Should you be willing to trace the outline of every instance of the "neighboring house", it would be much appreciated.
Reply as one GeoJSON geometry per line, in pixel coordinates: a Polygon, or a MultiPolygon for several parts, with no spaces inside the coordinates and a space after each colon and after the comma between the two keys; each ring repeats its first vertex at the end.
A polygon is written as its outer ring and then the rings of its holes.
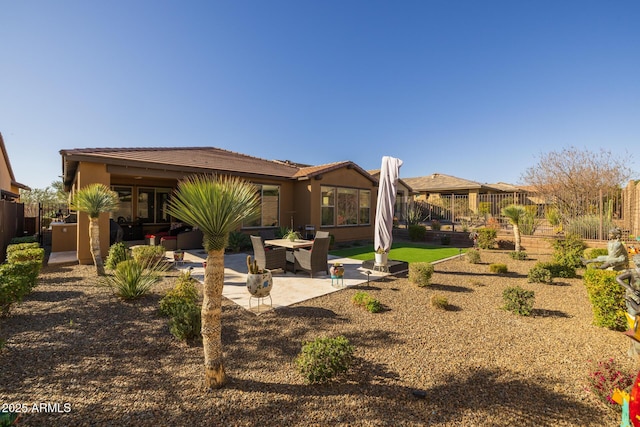
{"type": "Polygon", "coordinates": [[[418,193],[415,199],[446,210],[446,214],[438,212],[438,217],[450,219],[478,214],[480,202],[488,202],[491,206],[491,213],[496,214],[500,212],[500,206],[505,204],[504,200],[516,201],[520,203],[526,204],[527,192],[513,185],[504,183],[488,184],[482,184],[477,182],[440,173],[434,173],[426,176],[410,178],[404,178],[404,181],[418,193]]]}
{"type": "MultiPolygon", "coordinates": [[[[407,218],[407,211],[409,204],[419,193],[417,192],[401,178],[397,182],[396,197],[394,215],[395,220],[400,223],[404,223],[407,218]]],[[[380,169],[368,170],[368,173],[372,175],[375,179],[379,180],[380,173],[380,169]]]]}
{"type": "MultiPolygon", "coordinates": [[[[179,180],[194,174],[215,174],[237,176],[255,184],[261,198],[261,214],[257,219],[243,225],[242,230],[249,234],[272,235],[279,226],[304,231],[307,226],[331,232],[336,241],[369,240],[373,238],[377,188],[377,180],[355,163],[346,161],[316,166],[301,165],[288,161],[271,161],[212,147],[190,147],[186,148],[96,148],[61,150],[64,189],[72,192],[92,183],[103,183],[118,193],[120,198],[120,210],[112,215],[125,229],[125,240],[141,240],[145,234],[167,228],[175,219],[166,214],[166,205],[179,180]]],[[[78,214],[77,254],[79,263],[92,263],[88,238],[88,219],[84,214],[78,214]]],[[[100,220],[102,252],[107,254],[109,238],[109,217],[105,214],[100,220]]]]}
{"type": "Polygon", "coordinates": [[[0,132],[0,151],[2,152],[2,156],[0,159],[0,200],[18,201],[19,197],[19,189],[30,190],[29,187],[16,181],[10,163],[8,155],[1,132],[0,132]]]}

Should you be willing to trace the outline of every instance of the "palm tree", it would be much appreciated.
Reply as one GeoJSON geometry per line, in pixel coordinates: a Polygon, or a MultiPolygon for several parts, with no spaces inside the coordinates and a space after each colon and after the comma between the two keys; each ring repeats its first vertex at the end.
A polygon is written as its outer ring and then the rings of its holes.
{"type": "Polygon", "coordinates": [[[113,212],[117,210],[119,205],[119,201],[118,194],[110,189],[105,184],[93,183],[77,191],[73,196],[70,206],[71,209],[86,213],[89,215],[89,227],[90,249],[97,272],[98,276],[105,276],[105,271],[100,249],[99,228],[99,217],[101,213],[113,212]]]}
{"type": "Polygon", "coordinates": [[[252,219],[259,213],[259,199],[255,187],[251,184],[237,177],[192,176],[180,182],[166,210],[172,216],[203,231],[203,245],[207,253],[207,262],[204,275],[203,302],[201,313],[203,345],[205,363],[205,384],[208,389],[221,388],[226,381],[223,362],[221,331],[221,315],[222,293],[224,282],[224,252],[230,232],[237,229],[244,221],[252,219]]]}
{"type": "Polygon", "coordinates": [[[520,251],[521,240],[520,225],[523,220],[524,220],[527,213],[524,206],[512,204],[502,209],[502,215],[508,218],[510,222],[513,226],[514,237],[515,241],[515,251],[518,252],[520,251]]]}

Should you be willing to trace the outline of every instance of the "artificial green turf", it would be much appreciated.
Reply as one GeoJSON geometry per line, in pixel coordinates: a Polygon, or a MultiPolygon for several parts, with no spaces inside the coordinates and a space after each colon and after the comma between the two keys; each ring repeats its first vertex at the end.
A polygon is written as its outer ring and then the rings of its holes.
{"type": "MultiPolygon", "coordinates": [[[[431,262],[458,255],[461,253],[459,248],[442,246],[431,246],[422,244],[399,242],[393,243],[388,258],[391,260],[405,261],[410,263],[415,262],[431,262]]],[[[335,250],[330,251],[331,255],[361,260],[367,260],[374,259],[374,253],[373,245],[362,246],[335,250]]],[[[466,253],[466,248],[461,251],[466,253]]]]}

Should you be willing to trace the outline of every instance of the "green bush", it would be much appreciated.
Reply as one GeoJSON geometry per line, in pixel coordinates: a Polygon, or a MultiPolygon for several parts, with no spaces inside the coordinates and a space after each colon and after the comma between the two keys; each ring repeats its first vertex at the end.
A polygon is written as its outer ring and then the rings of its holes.
{"type": "Polygon", "coordinates": [[[495,228],[483,227],[476,230],[478,234],[478,246],[482,249],[490,249],[495,247],[497,239],[497,231],[495,228]]]}
{"type": "Polygon", "coordinates": [[[114,270],[119,263],[128,260],[132,258],[131,251],[124,242],[117,242],[110,247],[107,257],[105,261],[105,266],[107,269],[114,270]]]}
{"type": "Polygon", "coordinates": [[[438,309],[446,310],[447,309],[449,305],[448,300],[445,296],[435,294],[431,296],[430,301],[432,306],[438,309]]]}
{"type": "Polygon", "coordinates": [[[539,262],[533,267],[538,266],[548,270],[553,278],[576,278],[576,269],[571,266],[562,264],[555,262],[539,262]]]}
{"type": "Polygon", "coordinates": [[[504,309],[513,313],[525,316],[531,315],[535,297],[534,291],[526,290],[518,286],[505,288],[503,294],[504,309]]]}
{"type": "Polygon", "coordinates": [[[441,223],[437,220],[432,220],[431,223],[431,230],[436,231],[440,231],[442,227],[441,223]]]}
{"type": "Polygon", "coordinates": [[[409,275],[408,277],[410,282],[422,287],[429,286],[431,278],[434,272],[434,268],[431,263],[423,262],[415,262],[409,264],[409,275]]]}
{"type": "MultiPolygon", "coordinates": [[[[600,227],[600,215],[585,215],[583,216],[574,218],[570,220],[564,227],[566,233],[571,234],[583,239],[598,239],[600,227]]],[[[609,230],[615,227],[615,223],[606,218],[603,218],[602,227],[603,230],[609,230]]]]}
{"type": "Polygon", "coordinates": [[[24,276],[13,274],[7,274],[6,268],[3,268],[9,264],[0,265],[0,317],[8,316],[13,305],[22,301],[23,297],[30,292],[29,279],[24,276]]]}
{"type": "Polygon", "coordinates": [[[409,237],[411,241],[424,241],[426,236],[426,228],[422,225],[417,224],[415,225],[409,225],[408,229],[409,237]]]}
{"type": "Polygon", "coordinates": [[[592,308],[595,325],[618,331],[624,331],[627,326],[625,314],[626,309],[624,296],[626,290],[615,281],[618,272],[598,269],[587,269],[584,274],[584,282],[592,308]]]}
{"type": "Polygon", "coordinates": [[[103,276],[102,283],[111,288],[116,295],[124,299],[135,299],[149,292],[152,286],[161,280],[160,272],[166,268],[160,263],[144,265],[134,259],[124,261],[118,264],[112,275],[103,276]]]}
{"type": "Polygon", "coordinates": [[[7,252],[7,260],[9,263],[13,263],[25,261],[37,261],[41,264],[44,262],[45,252],[43,248],[36,247],[34,248],[30,248],[19,250],[12,250],[11,252],[7,252]]]}
{"type": "Polygon", "coordinates": [[[470,249],[466,254],[466,261],[472,264],[478,264],[481,262],[481,258],[480,251],[476,249],[470,249]]]}
{"type": "Polygon", "coordinates": [[[593,248],[585,250],[585,258],[590,259],[594,259],[598,257],[599,256],[607,256],[609,251],[605,248],[593,248]]]}
{"type": "Polygon", "coordinates": [[[299,372],[305,379],[309,383],[319,383],[327,381],[339,374],[347,371],[352,361],[354,349],[343,335],[333,338],[318,338],[313,341],[305,343],[296,358],[295,363],[299,372]]]}
{"type": "Polygon", "coordinates": [[[505,264],[495,263],[494,263],[489,265],[489,271],[493,273],[504,274],[508,272],[508,268],[505,264]]]}
{"type": "Polygon", "coordinates": [[[509,255],[512,259],[517,260],[526,260],[527,258],[528,257],[526,252],[524,251],[511,251],[513,252],[509,252],[509,255]]]}
{"type": "Polygon", "coordinates": [[[250,238],[248,235],[239,231],[233,231],[229,233],[228,244],[228,248],[233,252],[239,252],[251,248],[252,246],[250,238]]]}
{"type": "Polygon", "coordinates": [[[192,278],[189,271],[184,271],[177,279],[175,287],[168,292],[160,301],[160,313],[166,316],[172,316],[176,310],[177,306],[185,304],[197,304],[199,298],[199,294],[196,285],[197,281],[192,278]]]}
{"type": "Polygon", "coordinates": [[[20,237],[15,237],[10,240],[10,244],[32,243],[37,243],[38,239],[34,236],[24,236],[20,237]]]}
{"type": "Polygon", "coordinates": [[[185,302],[183,302],[173,306],[170,322],[170,333],[180,340],[186,340],[201,338],[201,308],[196,304],[185,302]]]}
{"type": "Polygon", "coordinates": [[[528,282],[533,283],[545,283],[549,284],[553,283],[553,277],[550,271],[542,266],[537,264],[529,270],[528,275],[528,282]]]}
{"type": "Polygon", "coordinates": [[[26,242],[28,243],[23,243],[9,244],[6,249],[6,252],[7,256],[13,252],[18,251],[20,251],[28,249],[36,249],[40,248],[40,247],[39,243],[35,242],[26,242]]]}
{"type": "Polygon", "coordinates": [[[363,307],[368,311],[372,313],[379,313],[382,309],[382,304],[376,299],[371,296],[365,292],[359,291],[352,297],[352,302],[356,305],[363,307]]]}
{"type": "Polygon", "coordinates": [[[164,259],[165,249],[163,246],[159,245],[151,246],[153,245],[140,245],[132,248],[132,255],[134,260],[139,264],[145,267],[152,265],[156,265],[164,259]]]}
{"type": "Polygon", "coordinates": [[[0,274],[5,275],[22,277],[24,280],[27,287],[27,294],[37,286],[38,277],[42,267],[42,262],[37,260],[29,260],[27,261],[19,261],[5,264],[0,267],[0,274]]]}
{"type": "Polygon", "coordinates": [[[556,239],[551,243],[554,249],[553,258],[556,263],[576,268],[583,267],[581,259],[586,245],[580,236],[573,234],[569,234],[563,239],[556,239]]]}

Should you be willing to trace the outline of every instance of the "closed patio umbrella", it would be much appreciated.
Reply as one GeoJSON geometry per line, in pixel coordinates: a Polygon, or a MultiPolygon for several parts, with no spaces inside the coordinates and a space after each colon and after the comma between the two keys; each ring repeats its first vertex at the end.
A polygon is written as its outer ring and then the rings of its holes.
{"type": "Polygon", "coordinates": [[[397,184],[399,177],[399,170],[403,163],[400,159],[384,156],[382,159],[381,169],[379,179],[379,187],[377,201],[377,206],[375,220],[375,230],[374,249],[377,251],[381,249],[388,253],[392,244],[392,232],[396,194],[397,184]]]}

